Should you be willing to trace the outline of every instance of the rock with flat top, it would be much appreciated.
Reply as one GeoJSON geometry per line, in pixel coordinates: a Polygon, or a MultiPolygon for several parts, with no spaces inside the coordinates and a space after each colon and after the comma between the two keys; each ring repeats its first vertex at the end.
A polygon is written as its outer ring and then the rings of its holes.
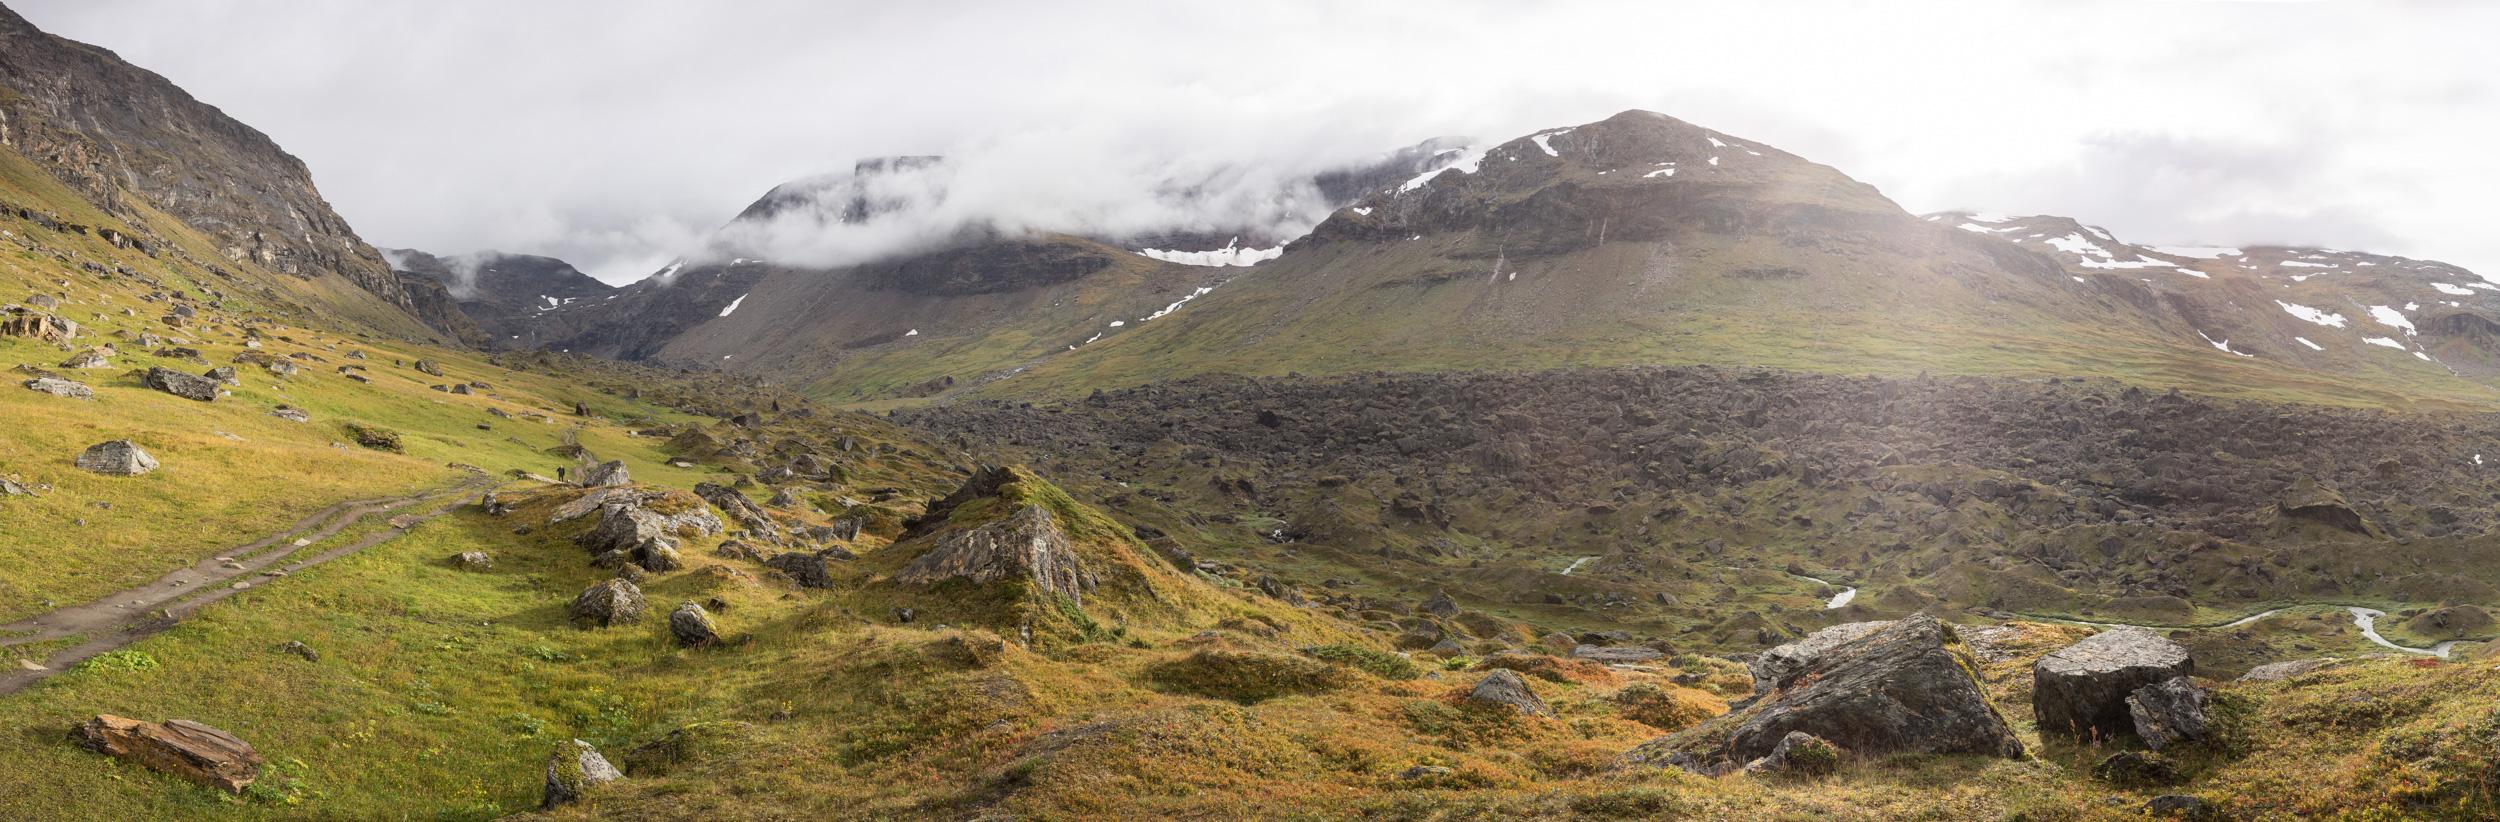
{"type": "Polygon", "coordinates": [[[238,794],[258,779],[264,760],[249,744],[224,731],[189,720],[178,719],[159,724],[102,713],[74,728],[73,736],[84,748],[131,761],[215,788],[238,794]]]}
{"type": "Polygon", "coordinates": [[[218,398],[218,384],[215,380],[161,367],[152,367],[142,376],[142,383],[147,387],[187,399],[211,403],[218,398]]]}
{"type": "Polygon", "coordinates": [[[1855,641],[1892,624],[1889,620],[1839,624],[1819,630],[1797,641],[1781,645],[1762,652],[1746,664],[1754,679],[1754,694],[1766,693],[1783,681],[1809,666],[1819,656],[1833,648],[1855,641]]]}
{"type": "Polygon", "coordinates": [[[27,389],[60,397],[75,399],[90,399],[94,396],[91,388],[78,382],[56,378],[44,377],[26,381],[22,384],[27,389]]]}
{"type": "Polygon", "coordinates": [[[2135,735],[2135,726],[2126,698],[2143,687],[2194,673],[2188,649],[2150,630],[2130,627],[2108,630],[2042,657],[2034,666],[2033,707],[2039,732],[2090,741],[2119,739],[2135,735]]]}

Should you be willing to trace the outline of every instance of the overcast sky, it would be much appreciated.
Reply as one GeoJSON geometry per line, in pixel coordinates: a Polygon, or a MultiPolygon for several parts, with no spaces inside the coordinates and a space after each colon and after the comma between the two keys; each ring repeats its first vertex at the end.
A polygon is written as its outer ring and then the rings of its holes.
{"type": "Polygon", "coordinates": [[[1022,169],[1014,196],[1108,212],[1131,188],[1104,181],[1144,169],[1234,162],[1307,170],[1451,133],[1499,140],[1642,107],[1789,150],[1874,184],[1912,211],[1955,209],[2071,215],[2143,244],[2315,244],[2446,260],[2500,278],[2500,163],[2491,147],[2500,132],[2500,2],[1547,2],[1260,0],[1256,2],[858,2],[315,0],[14,0],[11,5],[46,30],[112,49],[265,132],[309,164],[322,191],[370,242],[450,254],[486,248],[560,256],[612,283],[647,275],[780,181],[848,167],[857,157],[918,152],[993,157],[1022,169]]]}

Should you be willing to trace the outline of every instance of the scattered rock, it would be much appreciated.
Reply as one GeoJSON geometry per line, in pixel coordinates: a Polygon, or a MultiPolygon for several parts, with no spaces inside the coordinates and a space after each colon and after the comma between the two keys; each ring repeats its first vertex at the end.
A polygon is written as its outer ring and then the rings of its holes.
{"type": "Polygon", "coordinates": [[[76,399],[90,399],[94,396],[92,389],[84,384],[63,379],[46,377],[29,380],[22,383],[25,388],[55,396],[76,399]]]}
{"type": "Polygon", "coordinates": [[[1577,645],[1569,653],[1572,658],[1583,659],[1608,664],[1627,664],[1653,661],[1665,657],[1664,653],[1656,649],[1643,646],[1630,646],[1610,647],[1591,645],[1577,645]]]}
{"type": "Polygon", "coordinates": [[[218,383],[214,380],[160,367],[152,367],[142,376],[142,383],[150,388],[195,401],[210,402],[218,398],[218,383]]]}
{"type": "Polygon", "coordinates": [[[571,618],[578,624],[592,624],[602,628],[638,621],[647,609],[647,603],[640,589],[633,582],[622,579],[609,579],[592,585],[576,598],[570,609],[571,618]]]}
{"type": "Polygon", "coordinates": [[[145,475],[159,467],[159,462],[129,440],[112,440],[92,446],[84,451],[75,461],[76,467],[96,473],[121,476],[145,475]]]}
{"type": "Polygon", "coordinates": [[[75,727],[73,735],[83,747],[104,754],[133,761],[211,787],[238,793],[257,780],[264,760],[249,744],[222,730],[188,720],[172,720],[159,725],[103,713],[75,727]]]}
{"type": "Polygon", "coordinates": [[[668,617],[668,626],[673,637],[679,645],[690,647],[703,647],[716,644],[719,639],[713,620],[701,605],[693,602],[683,602],[668,617]]]}
{"type": "Polygon", "coordinates": [[[2133,627],[2107,630],[2043,657],[2033,666],[2034,686],[2032,701],[2039,731],[2087,740],[2113,740],[2134,734],[2134,725],[2126,698],[2140,688],[2194,672],[2188,649],[2151,631],[2133,627]]]}
{"type": "Polygon", "coordinates": [[[298,656],[310,662],[319,662],[320,656],[317,651],[299,640],[290,640],[280,647],[280,652],[298,656]]]}
{"type": "Polygon", "coordinates": [[[2160,750],[2177,743],[2198,741],[2206,738],[2206,691],[2188,677],[2180,676],[2137,689],[2125,699],[2137,734],[2151,749],[2160,750]]]}
{"type": "Polygon", "coordinates": [[[1440,617],[1446,619],[1454,617],[1460,612],[1460,608],[1446,592],[1437,592],[1434,596],[1423,601],[1417,607],[1417,613],[1440,617]]]}
{"type": "Polygon", "coordinates": [[[826,556],[820,553],[800,552],[783,552],[763,561],[766,566],[787,573],[800,587],[829,588],[834,583],[826,556]]]}
{"type": "Polygon", "coordinates": [[[299,423],[308,423],[310,419],[309,413],[299,408],[285,405],[279,405],[271,411],[271,415],[289,421],[299,423]]]}
{"type": "Polygon", "coordinates": [[[2220,809],[2207,800],[2197,796],[2173,794],[2158,796],[2146,803],[2146,812],[2155,818],[2193,820],[2217,820],[2223,818],[2220,809]]]}
{"type": "Polygon", "coordinates": [[[1469,703],[1507,707],[1523,715],[1549,717],[1554,715],[1552,709],[1534,693],[1526,681],[1515,672],[1507,669],[1496,669],[1486,675],[1465,697],[1469,703]]]}
{"type": "Polygon", "coordinates": [[[2379,536],[2375,528],[2333,488],[2305,475],[2297,478],[2277,502],[2278,512],[2285,518],[2308,521],[2366,536],[2379,536]]]}
{"type": "Polygon", "coordinates": [[[109,359],[109,355],[100,349],[89,349],[78,353],[60,363],[58,367],[72,369],[95,369],[110,368],[112,364],[109,359]]]}
{"type": "Polygon", "coordinates": [[[481,551],[468,551],[453,555],[449,560],[449,564],[460,570],[475,572],[483,572],[491,570],[493,566],[493,558],[488,554],[481,551]]]}
{"type": "Polygon", "coordinates": [[[546,769],[541,810],[549,809],[579,801],[592,789],[598,785],[622,779],[623,775],[593,746],[579,739],[573,739],[558,745],[546,769]]]}
{"type": "Polygon", "coordinates": [[[206,379],[229,386],[240,386],[239,374],[236,369],[230,366],[220,366],[209,370],[201,376],[206,379]]]}
{"type": "Polygon", "coordinates": [[[415,361],[412,366],[417,371],[431,376],[442,377],[444,373],[439,364],[429,360],[420,359],[415,361]]]}

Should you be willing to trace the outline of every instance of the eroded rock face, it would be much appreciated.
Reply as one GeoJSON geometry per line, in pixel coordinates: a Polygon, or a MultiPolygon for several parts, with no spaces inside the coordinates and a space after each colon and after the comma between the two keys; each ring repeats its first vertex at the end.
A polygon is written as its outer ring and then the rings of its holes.
{"type": "Polygon", "coordinates": [[[210,402],[218,398],[218,383],[210,379],[160,367],[151,367],[142,378],[142,383],[149,388],[196,401],[210,402]]]}
{"type": "Polygon", "coordinates": [[[215,788],[238,793],[257,780],[264,760],[249,744],[224,731],[189,720],[173,720],[160,724],[101,714],[77,726],[72,733],[81,745],[93,751],[129,760],[215,788]]]}
{"type": "Polygon", "coordinates": [[[941,536],[933,547],[894,576],[895,581],[907,584],[930,585],[954,578],[979,584],[1012,579],[1028,580],[1043,591],[1060,594],[1079,601],[1097,586],[1097,577],[1087,570],[1050,513],[1038,506],[1026,506],[1003,520],[941,536]]]}
{"type": "Polygon", "coordinates": [[[129,440],[114,440],[90,446],[74,462],[78,468],[100,474],[130,476],[146,474],[159,467],[159,462],[129,440]]]}
{"type": "Polygon", "coordinates": [[[2308,476],[2302,476],[2295,480],[2277,503],[2278,511],[2286,518],[2312,522],[2363,535],[2376,535],[2376,529],[2334,489],[2308,476]]]}
{"type": "Polygon", "coordinates": [[[593,746],[579,739],[572,739],[558,745],[546,768],[541,809],[549,809],[579,801],[595,786],[622,779],[623,775],[593,746]]]}
{"type": "Polygon", "coordinates": [[[576,598],[570,609],[571,618],[577,623],[606,627],[638,621],[647,610],[647,603],[640,589],[633,582],[622,579],[610,579],[592,585],[576,598]]]}
{"type": "Polygon", "coordinates": [[[23,337],[51,343],[65,343],[75,338],[80,331],[77,323],[57,316],[16,306],[8,306],[0,312],[0,336],[23,337]]]}
{"type": "Polygon", "coordinates": [[[1553,716],[1553,711],[1516,672],[1508,669],[1494,669],[1476,684],[1466,698],[1469,702],[1512,709],[1523,715],[1549,717],[1553,716]]]}
{"type": "Polygon", "coordinates": [[[1762,652],[1747,664],[1754,678],[1754,690],[1756,694],[1766,693],[1807,667],[1822,654],[1834,648],[1855,641],[1892,624],[1889,620],[1840,624],[1819,630],[1798,641],[1781,645],[1762,652]]]}
{"type": "Polygon", "coordinates": [[[2188,677],[2180,676],[2137,689],[2125,699],[2137,734],[2151,749],[2160,750],[2178,743],[2199,741],[2207,737],[2206,691],[2188,677]]]}
{"type": "Polygon", "coordinates": [[[2035,663],[2033,704],[2039,732],[2090,740],[2116,739],[2134,735],[2135,725],[2126,700],[2136,689],[2193,673],[2193,665],[2186,647],[2141,627],[2108,630],[2047,655],[2035,663]]]}
{"type": "Polygon", "coordinates": [[[1686,730],[1637,747],[1623,756],[1624,763],[1673,766],[1716,775],[1770,755],[1791,732],[1802,731],[1859,754],[1902,752],[1978,754],[2013,758],[2023,756],[2023,747],[1983,695],[1958,647],[1947,643],[1947,628],[1930,616],[1916,615],[1886,624],[1855,639],[1833,645],[1805,661],[1804,665],[1774,682],[1772,690],[1748,706],[1686,730]]]}

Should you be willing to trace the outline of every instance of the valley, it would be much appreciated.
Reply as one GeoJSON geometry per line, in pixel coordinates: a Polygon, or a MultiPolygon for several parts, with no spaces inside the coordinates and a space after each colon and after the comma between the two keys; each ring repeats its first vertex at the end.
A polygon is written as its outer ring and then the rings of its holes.
{"type": "MultiPolygon", "coordinates": [[[[1492,141],[1444,137],[1277,176],[1278,201],[1189,222],[949,220],[1002,185],[975,156],[893,155],[777,185],[659,270],[621,286],[528,250],[378,248],[328,207],[303,160],[160,75],[0,13],[0,490],[0,802],[7,819],[2005,819],[2478,819],[2500,814],[2500,340],[2500,287],[2449,263],[2311,246],[2141,246],[2071,217],[1911,212],[1841,169],[1645,109],[1492,141]]],[[[1245,168],[1153,180],[1162,208],[1199,207],[1245,168]]]]}

